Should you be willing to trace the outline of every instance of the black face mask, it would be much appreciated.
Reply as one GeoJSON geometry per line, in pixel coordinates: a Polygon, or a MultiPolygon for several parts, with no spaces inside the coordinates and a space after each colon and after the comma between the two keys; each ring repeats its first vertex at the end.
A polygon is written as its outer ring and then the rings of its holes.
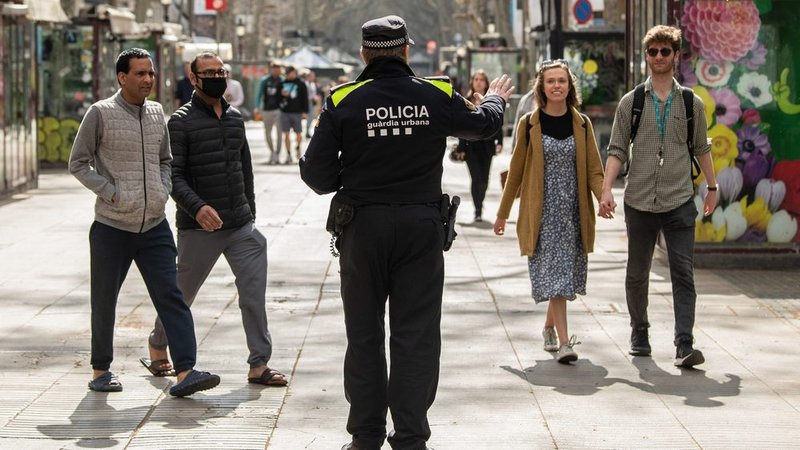
{"type": "Polygon", "coordinates": [[[198,87],[204,94],[212,98],[221,98],[223,95],[227,87],[227,78],[201,78],[202,82],[202,88],[198,87]]]}

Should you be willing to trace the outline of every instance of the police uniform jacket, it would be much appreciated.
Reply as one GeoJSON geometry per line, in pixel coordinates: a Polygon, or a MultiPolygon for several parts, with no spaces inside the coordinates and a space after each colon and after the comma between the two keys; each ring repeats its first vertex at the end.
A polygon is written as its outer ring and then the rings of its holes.
{"type": "Polygon", "coordinates": [[[355,82],[339,86],[330,95],[319,118],[314,135],[300,164],[302,179],[318,194],[337,192],[337,198],[356,204],[412,204],[438,202],[441,196],[442,163],[448,135],[474,140],[490,138],[501,128],[505,101],[498,95],[487,95],[479,106],[474,106],[453,89],[446,77],[430,79],[416,77],[408,65],[398,58],[385,57],[372,60],[355,82]]]}
{"type": "Polygon", "coordinates": [[[170,142],[173,156],[172,167],[172,196],[177,205],[176,224],[178,229],[201,229],[195,218],[199,209],[207,204],[216,210],[223,222],[223,229],[235,229],[253,221],[255,217],[255,205],[253,175],[251,157],[241,113],[222,99],[223,113],[220,119],[212,107],[195,94],[191,101],[174,112],[168,123],[170,142]]]}

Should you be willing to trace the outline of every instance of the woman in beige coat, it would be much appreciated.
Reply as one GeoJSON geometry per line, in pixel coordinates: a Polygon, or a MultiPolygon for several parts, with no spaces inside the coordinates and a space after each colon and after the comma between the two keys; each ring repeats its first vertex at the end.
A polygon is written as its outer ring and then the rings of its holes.
{"type": "Polygon", "coordinates": [[[549,301],[543,334],[545,351],[557,351],[556,359],[563,364],[578,359],[573,347],[578,343],[575,336],[568,338],[566,302],[586,293],[587,254],[593,250],[595,221],[592,195],[599,200],[603,182],[603,169],[591,122],[575,108],[581,104],[575,78],[565,60],[546,61],[537,73],[534,84],[537,109],[523,117],[517,125],[517,140],[494,229],[495,234],[502,235],[517,191],[521,187],[521,192],[517,232],[521,254],[527,256],[533,298],[536,303],[549,301]]]}

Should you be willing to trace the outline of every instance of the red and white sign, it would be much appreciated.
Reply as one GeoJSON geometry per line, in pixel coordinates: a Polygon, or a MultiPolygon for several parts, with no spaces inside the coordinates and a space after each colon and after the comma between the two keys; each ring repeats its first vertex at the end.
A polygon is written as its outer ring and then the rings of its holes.
{"type": "Polygon", "coordinates": [[[427,54],[431,55],[435,53],[437,48],[437,42],[434,40],[428,40],[426,44],[426,50],[427,54]]]}
{"type": "Polygon", "coordinates": [[[223,11],[227,9],[227,0],[206,0],[206,9],[216,11],[223,11]]]}

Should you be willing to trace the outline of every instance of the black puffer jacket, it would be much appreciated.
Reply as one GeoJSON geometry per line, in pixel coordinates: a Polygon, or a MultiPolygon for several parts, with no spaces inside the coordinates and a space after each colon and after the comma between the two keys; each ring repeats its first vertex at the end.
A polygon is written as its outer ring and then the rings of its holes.
{"type": "Polygon", "coordinates": [[[201,227],[195,220],[196,212],[207,203],[217,211],[223,222],[223,229],[239,228],[255,219],[255,209],[253,175],[250,151],[241,114],[223,99],[223,113],[220,120],[211,107],[195,94],[190,102],[178,109],[171,117],[168,123],[172,155],[172,196],[178,206],[176,224],[179,229],[200,229],[201,227]]]}

